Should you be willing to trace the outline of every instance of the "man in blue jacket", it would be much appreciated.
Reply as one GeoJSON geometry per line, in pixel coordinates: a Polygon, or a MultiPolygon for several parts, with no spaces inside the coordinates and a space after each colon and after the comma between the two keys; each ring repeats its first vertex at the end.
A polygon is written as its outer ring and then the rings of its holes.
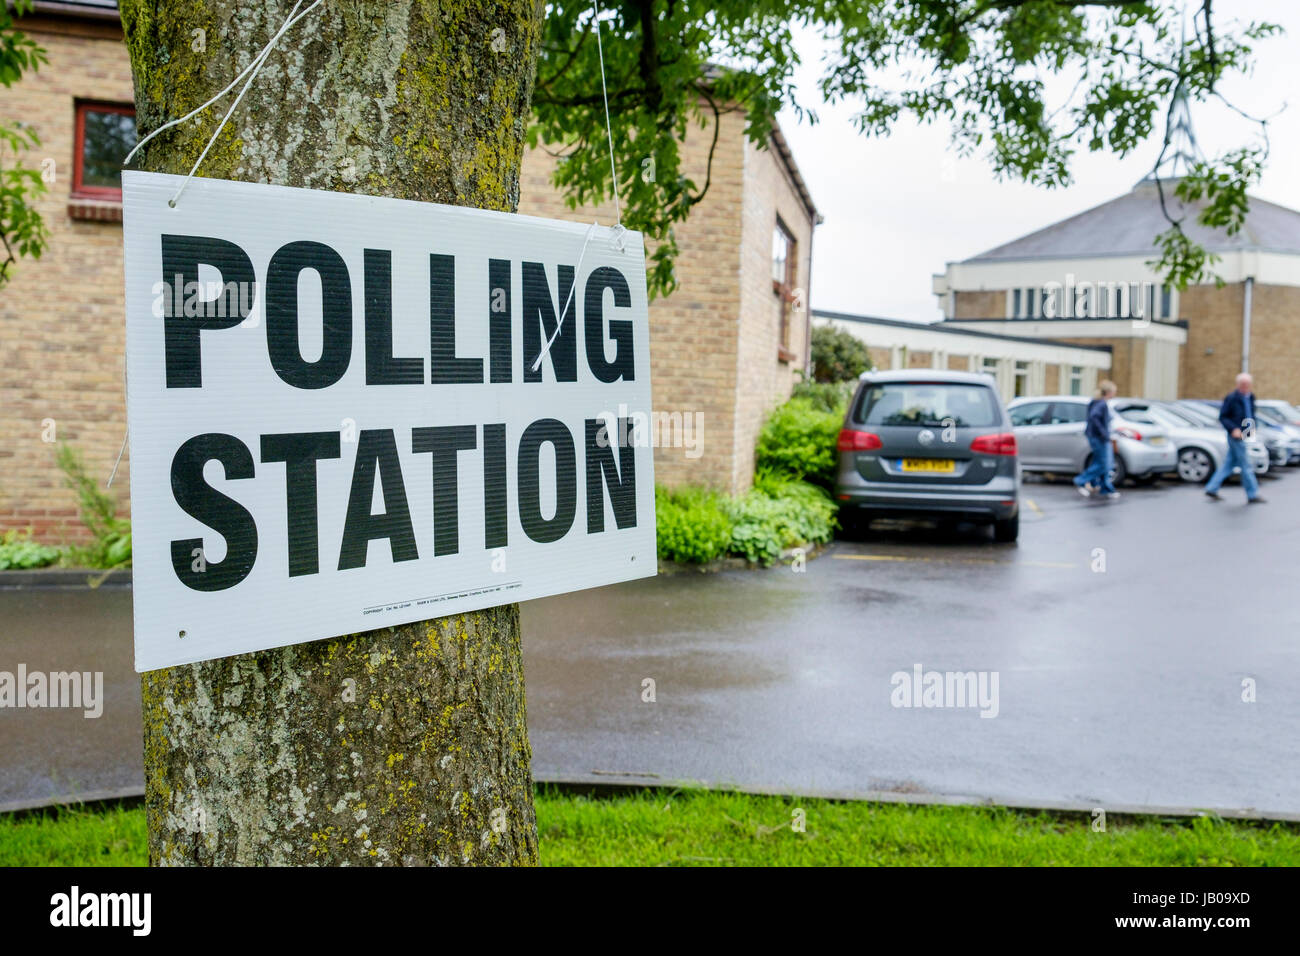
{"type": "Polygon", "coordinates": [[[1092,451],[1090,464],[1085,470],[1074,478],[1074,483],[1081,495],[1088,497],[1097,492],[1107,499],[1116,499],[1120,496],[1111,482],[1111,472],[1114,466],[1110,421],[1111,415],[1108,401],[1116,395],[1117,387],[1112,381],[1104,380],[1099,385],[1098,395],[1088,405],[1085,434],[1092,451]]]}
{"type": "Polygon", "coordinates": [[[1236,468],[1240,468],[1242,484],[1245,490],[1248,503],[1262,503],[1265,499],[1259,495],[1258,482],[1248,459],[1244,444],[1244,436],[1253,431],[1256,422],[1252,378],[1247,372],[1237,375],[1236,389],[1225,397],[1221,405],[1219,420],[1228,435],[1228,454],[1207,485],[1204,491],[1211,501],[1220,500],[1219,489],[1236,468]]]}

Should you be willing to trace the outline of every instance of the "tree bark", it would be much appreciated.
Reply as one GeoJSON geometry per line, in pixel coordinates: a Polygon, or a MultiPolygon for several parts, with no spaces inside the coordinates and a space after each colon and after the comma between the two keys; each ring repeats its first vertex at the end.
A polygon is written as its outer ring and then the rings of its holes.
{"type": "MultiPolygon", "coordinates": [[[[517,604],[458,616],[147,673],[142,677],[150,861],[156,865],[534,864],[537,854],[517,604]]],[[[199,170],[199,175],[515,211],[520,164],[543,13],[539,0],[328,0],[282,38],[199,170]]],[[[230,83],[289,16],[291,0],[123,0],[120,6],[134,74],[137,121],[142,134],[190,111],[230,83]]],[[[239,88],[196,119],[161,134],[141,151],[140,169],[188,174],[239,88]]]]}

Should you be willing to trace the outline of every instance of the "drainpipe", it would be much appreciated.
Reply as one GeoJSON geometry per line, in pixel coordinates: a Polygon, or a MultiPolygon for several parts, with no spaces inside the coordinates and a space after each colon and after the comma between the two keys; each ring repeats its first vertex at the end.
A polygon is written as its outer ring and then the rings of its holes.
{"type": "Polygon", "coordinates": [[[1242,356],[1241,371],[1248,374],[1250,370],[1250,357],[1251,323],[1254,276],[1247,276],[1245,280],[1242,326],[1242,356]]]}

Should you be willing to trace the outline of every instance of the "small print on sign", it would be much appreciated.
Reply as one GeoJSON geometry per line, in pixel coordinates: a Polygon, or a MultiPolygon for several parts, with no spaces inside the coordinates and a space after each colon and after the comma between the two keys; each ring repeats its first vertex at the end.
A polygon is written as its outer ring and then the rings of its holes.
{"type": "Polygon", "coordinates": [[[401,200],[205,179],[194,179],[175,208],[168,205],[181,177],[127,171],[123,176],[136,666],[141,671],[347,634],[653,575],[656,569],[653,461],[647,444],[627,441],[626,418],[651,412],[649,344],[643,240],[628,232],[617,247],[610,228],[401,200]]]}

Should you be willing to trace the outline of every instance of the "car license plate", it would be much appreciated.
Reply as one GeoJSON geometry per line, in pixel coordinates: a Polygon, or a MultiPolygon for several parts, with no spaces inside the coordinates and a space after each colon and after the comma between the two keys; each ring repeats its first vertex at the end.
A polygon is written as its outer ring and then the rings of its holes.
{"type": "Polygon", "coordinates": [[[908,458],[901,460],[901,470],[904,472],[951,473],[955,471],[955,460],[921,459],[908,458]]]}
{"type": "Polygon", "coordinates": [[[1161,445],[1165,444],[1166,440],[1163,436],[1152,436],[1150,439],[1150,443],[1153,445],[1161,445]]]}

